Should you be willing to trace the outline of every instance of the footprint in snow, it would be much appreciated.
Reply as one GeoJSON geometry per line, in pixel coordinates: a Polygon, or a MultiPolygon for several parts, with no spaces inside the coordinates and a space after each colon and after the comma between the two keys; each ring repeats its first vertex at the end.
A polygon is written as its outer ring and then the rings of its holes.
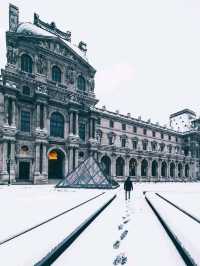
{"type": "Polygon", "coordinates": [[[118,226],[118,230],[122,230],[123,228],[123,224],[121,224],[118,226]]]}
{"type": "Polygon", "coordinates": [[[119,253],[121,254],[117,255],[113,263],[113,265],[121,265],[119,264],[123,265],[127,263],[127,256],[126,258],[125,253],[119,253]]]}
{"type": "Polygon", "coordinates": [[[128,230],[126,230],[121,234],[120,239],[122,240],[127,236],[128,232],[128,230]]]}
{"type": "Polygon", "coordinates": [[[114,250],[115,249],[118,249],[120,245],[120,241],[118,239],[113,245],[114,250]]]}

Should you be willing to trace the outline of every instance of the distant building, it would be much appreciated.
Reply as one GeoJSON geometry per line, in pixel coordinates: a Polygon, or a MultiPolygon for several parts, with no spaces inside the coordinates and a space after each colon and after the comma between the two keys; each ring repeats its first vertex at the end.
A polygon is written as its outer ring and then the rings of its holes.
{"type": "Polygon", "coordinates": [[[105,173],[115,179],[122,180],[129,175],[134,179],[139,181],[160,180],[196,180],[199,176],[199,123],[193,111],[186,109],[170,116],[171,128],[163,127],[157,123],[153,124],[150,119],[146,122],[140,118],[132,118],[130,114],[124,115],[106,110],[105,105],[102,109],[95,107],[98,101],[95,96],[95,83],[94,79],[96,70],[90,64],[86,56],[87,50],[86,44],[82,41],[75,47],[71,42],[71,32],[67,31],[63,32],[57,28],[54,22],[49,24],[41,20],[37,14],[34,15],[34,23],[19,23],[19,9],[11,4],[9,10],[9,30],[6,34],[7,58],[7,64],[1,72],[0,87],[0,182],[8,182],[10,176],[12,182],[25,181],[30,181],[34,183],[47,183],[51,179],[64,177],[69,172],[76,168],[81,161],[92,155],[100,162],[105,173]]]}

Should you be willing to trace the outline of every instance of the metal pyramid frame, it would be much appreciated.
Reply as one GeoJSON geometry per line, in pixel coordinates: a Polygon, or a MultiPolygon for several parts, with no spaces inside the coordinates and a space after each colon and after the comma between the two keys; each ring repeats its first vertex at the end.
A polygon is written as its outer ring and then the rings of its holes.
{"type": "Polygon", "coordinates": [[[104,174],[102,169],[99,163],[91,156],[90,156],[81,163],[80,163],[78,167],[76,168],[71,172],[56,185],[57,188],[62,188],[66,187],[73,188],[90,188],[111,189],[116,188],[120,185],[114,180],[112,180],[104,174]]]}

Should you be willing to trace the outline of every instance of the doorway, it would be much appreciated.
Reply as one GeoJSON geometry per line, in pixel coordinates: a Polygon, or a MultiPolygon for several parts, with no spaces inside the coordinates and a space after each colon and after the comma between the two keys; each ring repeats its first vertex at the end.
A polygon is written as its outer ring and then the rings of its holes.
{"type": "Polygon", "coordinates": [[[25,162],[21,161],[23,162],[19,162],[19,179],[22,180],[29,180],[30,178],[30,162],[25,162]]]}

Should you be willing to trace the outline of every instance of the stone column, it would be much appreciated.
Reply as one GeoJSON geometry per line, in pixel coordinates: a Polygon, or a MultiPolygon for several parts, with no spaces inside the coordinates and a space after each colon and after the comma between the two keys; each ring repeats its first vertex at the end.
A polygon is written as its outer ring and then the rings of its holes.
{"type": "Polygon", "coordinates": [[[5,123],[8,124],[8,97],[4,96],[4,107],[5,119],[5,123]]]}
{"type": "Polygon", "coordinates": [[[138,158],[137,161],[137,174],[138,178],[141,178],[141,158],[138,158]]]}
{"type": "Polygon", "coordinates": [[[70,112],[69,117],[69,135],[73,135],[73,112],[70,112]]]}
{"type": "Polygon", "coordinates": [[[44,128],[47,132],[47,106],[45,103],[43,109],[44,115],[43,113],[44,124],[44,128]]]}
{"type": "Polygon", "coordinates": [[[40,175],[40,170],[39,172],[40,168],[39,170],[40,166],[40,143],[36,143],[35,152],[35,171],[34,175],[36,176],[40,175]]]}
{"type": "Polygon", "coordinates": [[[39,128],[40,128],[40,105],[38,102],[36,105],[36,127],[39,128]]]}
{"type": "Polygon", "coordinates": [[[78,138],[79,134],[79,119],[78,114],[79,113],[75,112],[75,124],[76,122],[75,128],[76,132],[75,134],[78,138]]]}
{"type": "Polygon", "coordinates": [[[12,116],[12,125],[15,126],[16,126],[16,101],[14,98],[12,101],[12,113],[13,111],[12,116]]]}
{"type": "Polygon", "coordinates": [[[2,180],[6,180],[7,182],[8,178],[7,163],[7,151],[8,145],[6,140],[4,140],[3,143],[3,155],[2,160],[3,158],[2,162],[3,166],[2,164],[2,180]]]}
{"type": "Polygon", "coordinates": [[[167,170],[168,178],[171,178],[170,173],[170,163],[172,162],[168,161],[167,166],[167,170]]]}
{"type": "Polygon", "coordinates": [[[150,158],[148,161],[148,166],[147,177],[149,180],[152,176],[152,161],[150,158]]]}
{"type": "Polygon", "coordinates": [[[11,145],[10,158],[11,159],[10,166],[10,174],[11,180],[15,180],[15,142],[13,141],[11,141],[11,145]]]}
{"type": "Polygon", "coordinates": [[[44,177],[47,177],[47,148],[46,143],[43,143],[43,152],[42,157],[43,155],[42,162],[42,173],[44,177]]]}
{"type": "Polygon", "coordinates": [[[175,179],[178,179],[178,163],[175,163],[175,179]]]}
{"type": "Polygon", "coordinates": [[[116,159],[117,158],[113,157],[111,159],[111,174],[112,178],[115,178],[116,176],[116,159]]]}
{"type": "Polygon", "coordinates": [[[71,147],[69,147],[69,153],[68,151],[69,156],[68,165],[68,172],[71,172],[73,169],[73,148],[71,147]]]}
{"type": "Polygon", "coordinates": [[[129,159],[127,158],[125,158],[125,178],[129,176],[129,159]]]}
{"type": "Polygon", "coordinates": [[[78,148],[75,148],[75,168],[78,167],[78,157],[79,153],[78,155],[79,151],[78,148]]]}

